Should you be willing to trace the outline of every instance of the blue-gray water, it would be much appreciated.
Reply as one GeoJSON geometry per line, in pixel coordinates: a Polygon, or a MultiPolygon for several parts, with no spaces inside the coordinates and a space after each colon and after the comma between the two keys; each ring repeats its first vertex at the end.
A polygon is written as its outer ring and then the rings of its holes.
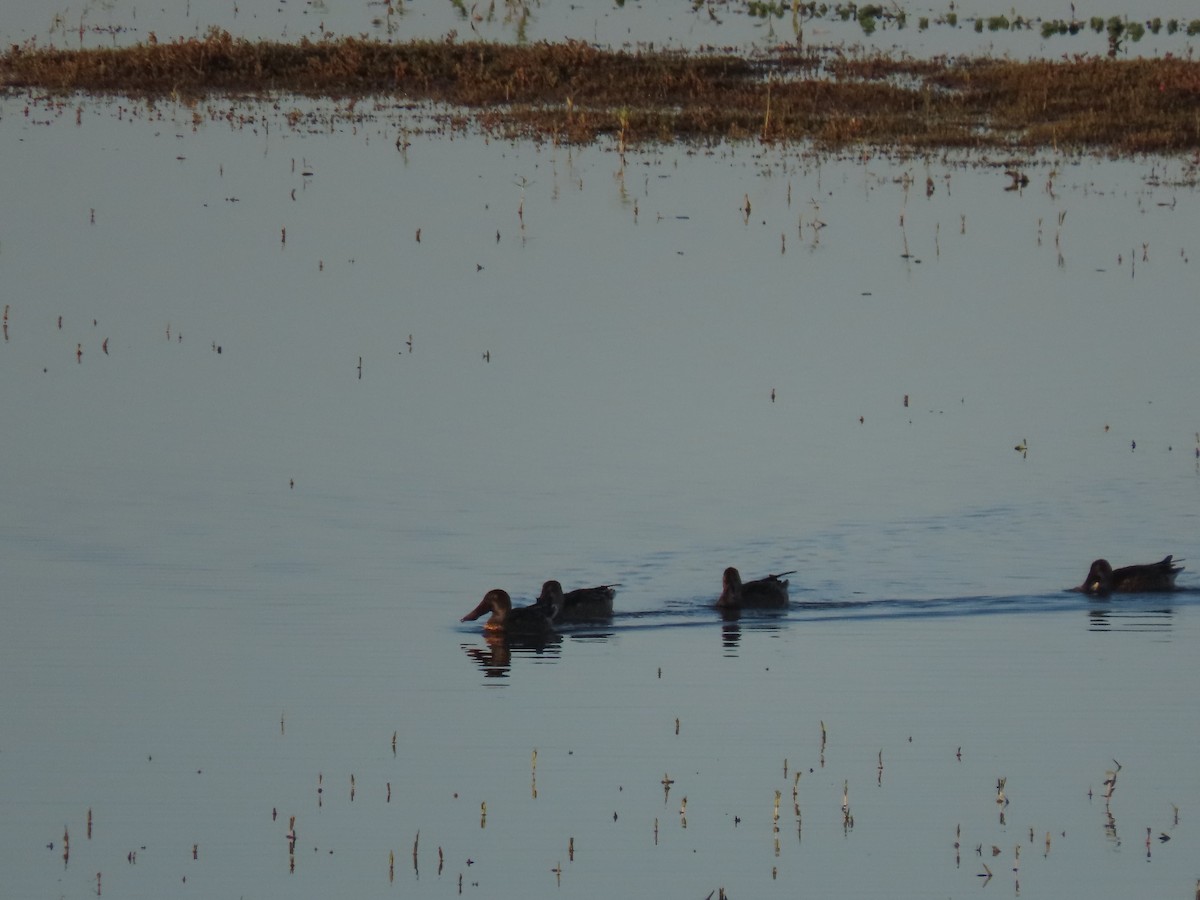
{"type": "Polygon", "coordinates": [[[8,332],[0,347],[0,679],[1,896],[447,896],[528,896],[708,896],[965,896],[985,889],[1029,897],[1192,897],[1200,869],[1197,685],[1198,593],[1097,602],[1066,592],[1101,554],[1118,564],[1197,555],[1197,306],[1191,262],[1200,228],[1190,159],[1103,161],[1046,153],[1018,163],[1031,179],[1022,192],[985,159],[826,158],[783,147],[658,148],[635,153],[487,140],[422,108],[210,101],[195,106],[13,96],[0,101],[0,273],[8,332]],[[550,576],[570,587],[619,581],[614,622],[508,652],[457,620],[494,586],[527,603],[550,576]],[[710,607],[729,564],[751,576],[793,568],[791,609],[724,623],[710,607]]]}

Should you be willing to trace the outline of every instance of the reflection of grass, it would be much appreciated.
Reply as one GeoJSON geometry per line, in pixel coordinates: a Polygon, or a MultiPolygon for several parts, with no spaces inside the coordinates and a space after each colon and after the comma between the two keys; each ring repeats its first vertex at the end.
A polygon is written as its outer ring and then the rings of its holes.
{"type": "Polygon", "coordinates": [[[434,41],[387,43],[350,38],[293,44],[245,41],[215,29],[203,38],[118,48],[74,51],[14,46],[0,56],[0,88],[101,93],[151,99],[169,97],[195,102],[206,95],[290,94],[351,99],[382,94],[476,109],[476,120],[491,131],[584,143],[609,135],[623,146],[634,141],[717,140],[807,141],[822,145],[896,145],[910,148],[1044,146],[1104,148],[1115,152],[1158,152],[1200,149],[1200,63],[1174,58],[1120,60],[1097,58],[1019,62],[993,58],[924,60],[777,48],[767,55],[602,50],[583,42],[520,45],[434,41]]]}
{"type": "MultiPolygon", "coordinates": [[[[857,21],[865,35],[873,34],[879,26],[903,29],[907,22],[907,12],[894,1],[886,5],[870,3],[840,2],[832,4],[815,0],[805,3],[795,0],[743,0],[747,15],[760,18],[781,18],[788,12],[810,19],[857,21]]],[[[1027,30],[1038,27],[1044,40],[1059,35],[1075,35],[1088,28],[1097,34],[1109,32],[1110,49],[1121,44],[1126,33],[1132,41],[1139,41],[1148,30],[1152,35],[1159,35],[1165,23],[1160,16],[1143,21],[1125,16],[1093,17],[1086,23],[1081,20],[1031,20],[1012,12],[1010,17],[1004,13],[969,20],[976,32],[982,33],[985,29],[992,32],[1027,30]],[[1114,36],[1114,22],[1120,26],[1114,36]]],[[[1183,26],[1190,37],[1200,34],[1200,18],[1183,24],[1177,19],[1169,19],[1165,22],[1167,34],[1174,35],[1183,26]]],[[[957,28],[959,15],[953,9],[932,20],[933,24],[957,28]]],[[[930,27],[931,20],[925,15],[919,18],[919,28],[923,31],[930,27]]],[[[697,6],[704,0],[695,0],[697,6]]]]}

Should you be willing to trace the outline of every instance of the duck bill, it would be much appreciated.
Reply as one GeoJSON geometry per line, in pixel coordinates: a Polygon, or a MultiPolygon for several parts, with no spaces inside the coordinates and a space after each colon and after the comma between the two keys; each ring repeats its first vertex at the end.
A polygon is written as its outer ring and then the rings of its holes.
{"type": "Polygon", "coordinates": [[[462,622],[473,621],[492,611],[492,605],[486,597],[472,611],[463,616],[460,620],[462,622]]]}

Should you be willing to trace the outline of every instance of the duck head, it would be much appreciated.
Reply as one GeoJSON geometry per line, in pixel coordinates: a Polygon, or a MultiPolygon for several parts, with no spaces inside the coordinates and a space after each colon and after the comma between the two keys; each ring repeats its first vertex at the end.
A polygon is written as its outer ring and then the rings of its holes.
{"type": "Polygon", "coordinates": [[[549,580],[544,583],[536,602],[537,607],[541,608],[551,620],[557,619],[561,613],[565,602],[563,589],[560,582],[556,580],[549,580]]]}
{"type": "Polygon", "coordinates": [[[1105,559],[1097,559],[1091,565],[1084,581],[1076,590],[1080,592],[1100,596],[1112,593],[1113,571],[1111,564],[1105,559]]]}
{"type": "Polygon", "coordinates": [[[722,578],[723,590],[717,602],[717,606],[733,606],[738,605],[742,586],[742,582],[738,569],[734,567],[729,567],[724,570],[722,578]]]}

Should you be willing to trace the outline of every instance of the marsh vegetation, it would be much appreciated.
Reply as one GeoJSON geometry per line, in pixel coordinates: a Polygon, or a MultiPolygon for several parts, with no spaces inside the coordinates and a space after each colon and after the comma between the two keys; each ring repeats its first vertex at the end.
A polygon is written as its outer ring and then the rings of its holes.
{"type": "Polygon", "coordinates": [[[491,133],[579,144],[609,136],[627,145],[649,142],[743,140],[810,142],[823,146],[892,145],[922,149],[1041,147],[1085,148],[1121,154],[1188,151],[1200,148],[1200,63],[1181,58],[1121,59],[1082,56],[1068,59],[1017,61],[992,57],[920,59],[785,45],[755,53],[601,49],[581,41],[523,44],[421,40],[398,44],[352,37],[291,43],[246,40],[214,28],[203,37],[106,49],[62,49],[15,45],[0,57],[0,82],[7,92],[87,93],[195,102],[214,95],[283,95],[352,99],[383,95],[461,107],[491,133]]]}

